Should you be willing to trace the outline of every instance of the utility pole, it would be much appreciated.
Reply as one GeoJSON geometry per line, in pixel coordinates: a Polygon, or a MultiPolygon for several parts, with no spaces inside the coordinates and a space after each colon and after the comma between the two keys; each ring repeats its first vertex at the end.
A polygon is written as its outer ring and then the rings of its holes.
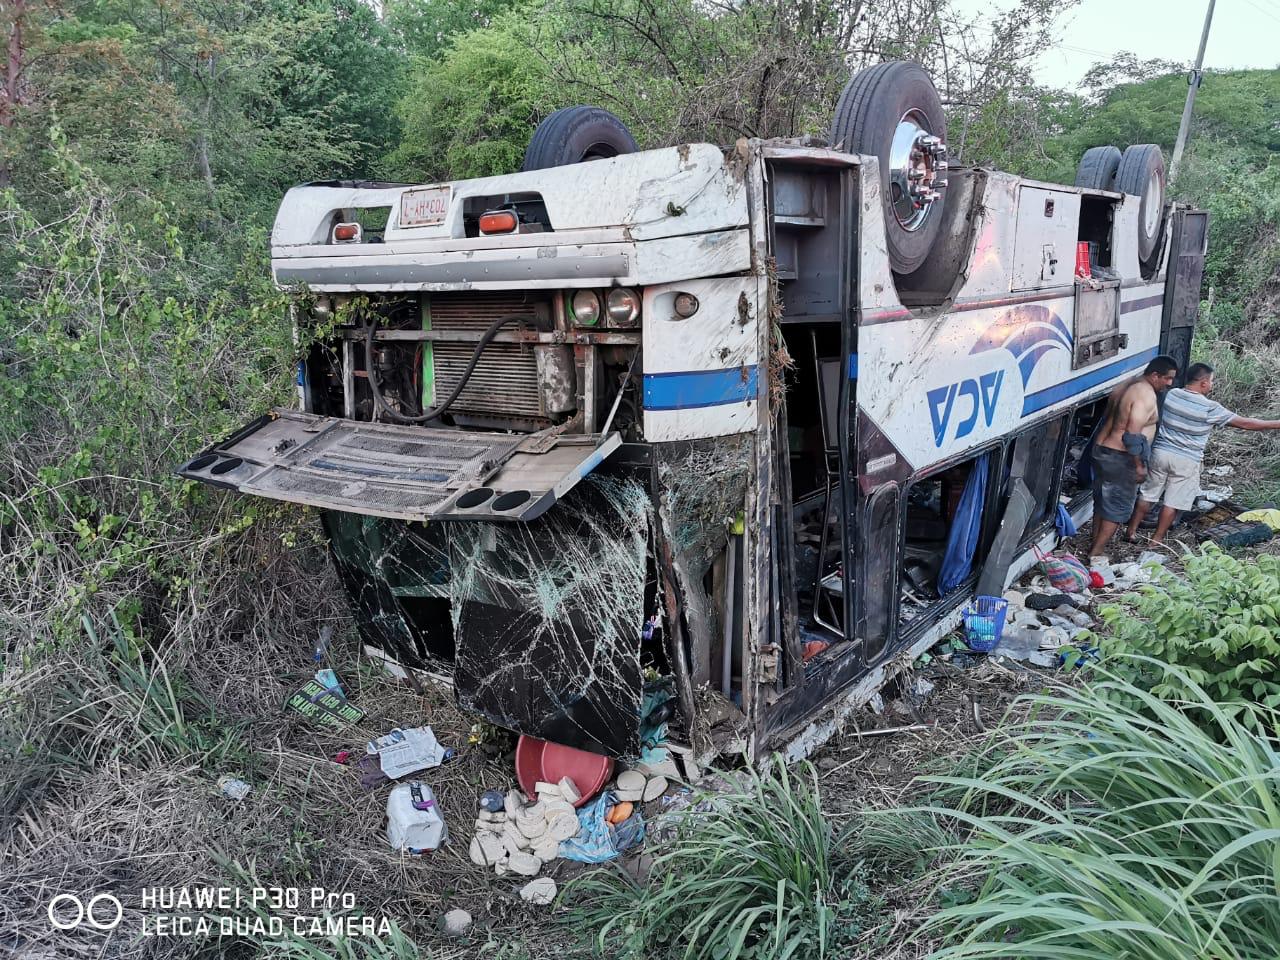
{"type": "Polygon", "coordinates": [[[1202,79],[1202,67],[1216,0],[1210,0],[1204,22],[1195,65],[1188,77],[1188,92],[1169,170],[1168,180],[1171,185],[1175,181],[1189,131],[1195,98],[1202,79]]]}

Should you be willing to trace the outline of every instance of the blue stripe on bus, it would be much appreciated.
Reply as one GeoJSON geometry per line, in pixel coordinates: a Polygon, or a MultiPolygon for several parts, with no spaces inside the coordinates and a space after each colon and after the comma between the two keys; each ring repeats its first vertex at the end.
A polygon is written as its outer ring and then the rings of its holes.
{"type": "Polygon", "coordinates": [[[717,370],[646,374],[644,378],[644,407],[648,410],[672,410],[693,409],[756,400],[758,395],[758,374],[756,364],[717,370]]]}
{"type": "Polygon", "coordinates": [[[853,380],[858,379],[858,354],[854,353],[849,355],[848,364],[848,379],[853,380]]]}
{"type": "Polygon", "coordinates": [[[1066,381],[1025,396],[1022,413],[1024,417],[1075,395],[1099,384],[1144,365],[1159,354],[1159,349],[1154,347],[1137,354],[1111,363],[1066,381]]]}

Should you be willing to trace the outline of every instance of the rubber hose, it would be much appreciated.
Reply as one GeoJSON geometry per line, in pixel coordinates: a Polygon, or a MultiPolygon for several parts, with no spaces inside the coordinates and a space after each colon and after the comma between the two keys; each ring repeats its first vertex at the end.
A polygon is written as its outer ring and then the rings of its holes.
{"type": "Polygon", "coordinates": [[[373,356],[377,326],[377,318],[372,316],[366,326],[366,369],[367,379],[376,409],[392,420],[402,423],[424,423],[436,419],[447,411],[460,395],[470,378],[484,349],[501,328],[509,323],[520,321],[530,321],[537,323],[538,318],[530,315],[508,315],[494,320],[481,336],[457,385],[442,403],[418,415],[404,415],[395,410],[386,402],[377,378],[373,356]]]}

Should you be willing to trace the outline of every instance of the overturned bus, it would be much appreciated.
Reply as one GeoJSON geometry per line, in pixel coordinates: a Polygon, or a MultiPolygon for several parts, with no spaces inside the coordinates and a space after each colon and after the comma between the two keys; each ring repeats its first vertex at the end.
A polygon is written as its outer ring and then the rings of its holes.
{"type": "Polygon", "coordinates": [[[1113,388],[1161,352],[1187,361],[1203,264],[1207,215],[1165,201],[1161,151],[1150,145],[1090,149],[1072,187],[948,163],[944,114],[929,77],[914,63],[887,63],[855,75],[842,94],[828,140],[743,140],[728,148],[696,143],[639,152],[616,117],[591,107],[561,109],[537,128],[522,173],[427,185],[343,181],[306,184],[287,192],[270,238],[275,282],[297,290],[295,320],[305,352],[298,374],[299,410],[275,409],[183,464],[181,475],[224,488],[317,507],[367,652],[453,687],[460,705],[511,731],[619,757],[635,756],[657,728],[693,771],[720,752],[808,754],[911,660],[950,630],[975,593],[1000,593],[1052,539],[1060,502],[1081,523],[1092,510],[1082,452],[1113,388]]]}

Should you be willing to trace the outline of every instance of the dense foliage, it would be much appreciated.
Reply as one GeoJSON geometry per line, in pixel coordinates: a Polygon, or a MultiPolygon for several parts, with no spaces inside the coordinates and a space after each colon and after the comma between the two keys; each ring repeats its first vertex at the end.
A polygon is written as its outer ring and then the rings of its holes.
{"type": "Polygon", "coordinates": [[[1241,710],[1245,704],[1260,703],[1269,708],[1280,708],[1280,684],[1277,680],[1277,667],[1280,663],[1280,557],[1268,554],[1248,559],[1236,558],[1211,545],[1186,556],[1180,576],[1160,571],[1156,583],[1144,586],[1101,611],[1108,630],[1102,642],[1105,652],[1135,653],[1149,659],[1122,660],[1119,668],[1166,700],[1195,703],[1199,688],[1208,691],[1225,711],[1241,710]],[[1176,665],[1178,671],[1165,671],[1160,664],[1176,665]]]}

